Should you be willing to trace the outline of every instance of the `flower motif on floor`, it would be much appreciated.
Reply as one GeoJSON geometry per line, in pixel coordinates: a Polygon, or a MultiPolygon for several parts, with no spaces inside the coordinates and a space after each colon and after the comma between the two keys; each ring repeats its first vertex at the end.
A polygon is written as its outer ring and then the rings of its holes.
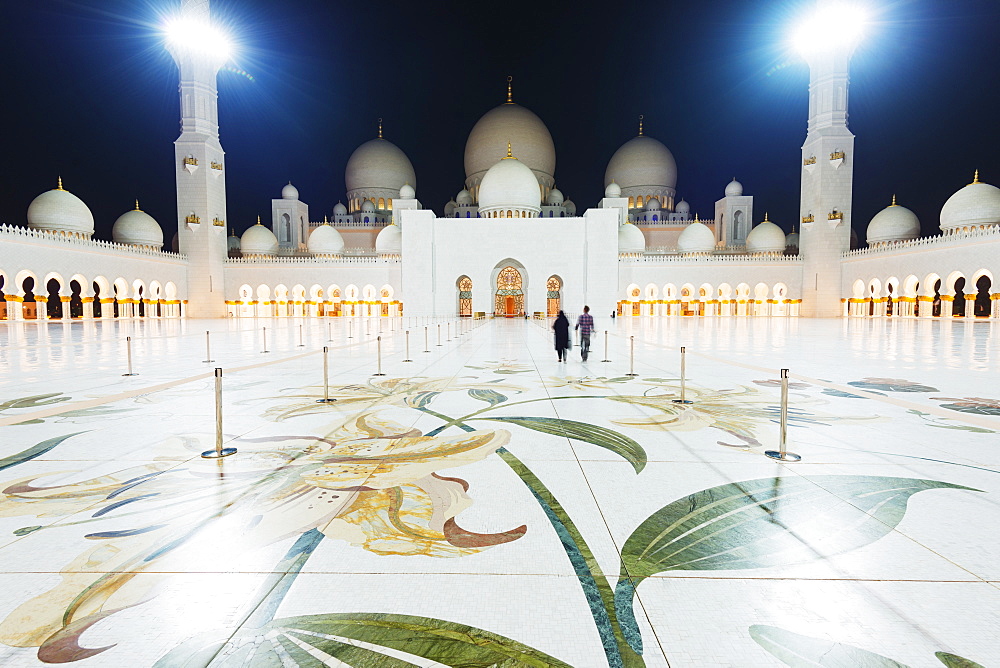
{"type": "Polygon", "coordinates": [[[938,391],[937,388],[904,379],[886,378],[865,378],[859,381],[852,381],[847,384],[862,389],[873,390],[878,390],[896,392],[933,392],[938,391]]]}
{"type": "MultiPolygon", "coordinates": [[[[732,389],[716,390],[687,385],[686,398],[691,404],[675,403],[680,397],[680,385],[659,384],[656,389],[641,395],[608,396],[609,400],[632,404],[651,410],[653,414],[616,418],[611,421],[616,424],[650,430],[693,431],[709,427],[721,430],[738,438],[746,444],[738,447],[757,448],[763,447],[758,439],[762,427],[779,420],[780,409],[778,397],[747,386],[738,386],[732,389]]],[[[849,417],[810,412],[794,406],[787,411],[790,426],[823,425],[835,421],[875,420],[879,416],[849,417]]],[[[794,405],[826,403],[818,399],[798,399],[794,405]]],[[[719,441],[720,445],[732,446],[732,444],[719,441]]]]}
{"type": "Polygon", "coordinates": [[[204,448],[175,438],[159,450],[162,460],[77,482],[35,486],[39,474],[11,482],[0,496],[0,517],[57,518],[57,523],[25,527],[15,532],[31,542],[33,532],[59,531],[64,541],[85,525],[95,525],[78,533],[88,544],[62,571],[62,581],[52,589],[18,606],[0,624],[0,642],[14,646],[39,647],[39,659],[78,660],[105,650],[80,648],[76,641],[85,630],[103,618],[153,598],[168,573],[190,571],[193,566],[225,571],[233,558],[247,558],[256,550],[314,529],[378,554],[460,557],[520,538],[526,531],[525,525],[493,535],[462,530],[454,518],[472,504],[466,481],[437,472],[482,460],[509,442],[508,431],[484,430],[432,438],[369,413],[354,417],[324,437],[292,436],[240,440],[238,456],[221,463],[196,457],[178,465],[178,457],[204,448]]]}
{"type": "Polygon", "coordinates": [[[317,398],[322,397],[322,387],[298,388],[295,394],[285,395],[280,403],[264,412],[264,417],[278,422],[303,415],[329,413],[330,409],[347,408],[357,409],[359,404],[374,406],[410,405],[418,397],[432,397],[446,391],[466,391],[472,389],[502,390],[516,393],[525,389],[517,385],[500,382],[472,381],[450,378],[409,377],[399,378],[372,379],[362,383],[330,388],[330,398],[337,400],[329,404],[316,403],[317,398]]]}
{"type": "Polygon", "coordinates": [[[932,399],[951,402],[946,404],[941,404],[941,408],[967,413],[992,416],[1000,416],[1000,401],[994,399],[990,399],[977,397],[955,398],[947,397],[932,397],[932,399]]]}
{"type": "Polygon", "coordinates": [[[610,390],[612,385],[628,382],[632,380],[630,377],[594,377],[590,376],[578,377],[567,376],[565,377],[549,377],[543,380],[545,386],[555,389],[560,388],[570,388],[585,392],[592,389],[603,390],[610,390]]]}

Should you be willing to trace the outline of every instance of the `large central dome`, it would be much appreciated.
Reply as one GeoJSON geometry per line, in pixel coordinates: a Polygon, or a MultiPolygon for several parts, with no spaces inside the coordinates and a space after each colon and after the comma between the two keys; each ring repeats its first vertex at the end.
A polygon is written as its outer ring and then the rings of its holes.
{"type": "Polygon", "coordinates": [[[554,186],[555,150],[551,136],[545,125],[537,115],[522,106],[512,103],[505,103],[487,112],[474,126],[467,140],[464,159],[467,187],[474,195],[478,196],[478,186],[486,172],[505,157],[508,142],[512,145],[519,161],[531,169],[540,185],[545,187],[546,193],[554,186]]]}

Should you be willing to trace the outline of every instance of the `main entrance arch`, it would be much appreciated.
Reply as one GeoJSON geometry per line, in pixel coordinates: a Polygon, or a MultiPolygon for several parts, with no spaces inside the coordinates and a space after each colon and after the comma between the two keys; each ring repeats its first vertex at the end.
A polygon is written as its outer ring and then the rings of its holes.
{"type": "Polygon", "coordinates": [[[494,312],[496,316],[509,317],[514,317],[524,313],[524,284],[523,267],[516,263],[512,261],[497,264],[495,299],[495,305],[494,312]]]}

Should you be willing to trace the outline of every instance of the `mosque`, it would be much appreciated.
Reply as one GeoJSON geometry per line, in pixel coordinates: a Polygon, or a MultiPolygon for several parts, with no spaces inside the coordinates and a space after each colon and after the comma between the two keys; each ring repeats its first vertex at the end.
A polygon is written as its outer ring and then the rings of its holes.
{"type": "MultiPolygon", "coordinates": [[[[664,317],[839,317],[1000,318],[1000,292],[993,275],[1000,270],[1000,189],[975,177],[942,204],[939,235],[921,238],[918,217],[888,193],[889,205],[870,220],[864,249],[851,236],[854,137],[847,124],[849,62],[854,45],[846,42],[818,48],[810,56],[809,118],[801,155],[800,219],[785,231],[758,211],[738,180],[721,185],[712,220],[700,219],[678,195],[678,167],[669,149],[642,128],[611,156],[604,174],[605,197],[591,206],[579,206],[556,187],[556,151],[545,122],[514,98],[509,79],[506,100],[481,116],[465,142],[465,180],[455,197],[435,210],[420,202],[416,175],[409,158],[378,129],[377,136],[356,149],[346,165],[344,198],[328,213],[313,215],[291,182],[271,202],[271,219],[250,227],[240,238],[226,232],[226,159],[219,139],[216,76],[225,61],[211,50],[189,43],[167,44],[179,70],[181,133],[175,144],[177,216],[165,229],[174,242],[164,249],[164,228],[137,205],[115,220],[111,240],[94,239],[94,218],[86,204],[72,193],[72,175],[29,203],[24,224],[0,225],[0,319],[15,320],[142,318],[313,317],[426,315],[474,317],[543,316],[589,304],[596,313],[664,317]]],[[[210,21],[208,0],[181,0],[181,14],[191,21],[210,21]]]]}

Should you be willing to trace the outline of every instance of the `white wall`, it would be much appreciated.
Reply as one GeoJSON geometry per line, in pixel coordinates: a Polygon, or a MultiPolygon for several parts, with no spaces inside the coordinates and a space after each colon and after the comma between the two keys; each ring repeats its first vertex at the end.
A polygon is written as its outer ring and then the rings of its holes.
{"type": "Polygon", "coordinates": [[[615,305],[617,281],[617,232],[619,211],[590,208],[581,218],[480,219],[437,218],[432,211],[405,211],[398,214],[403,240],[402,290],[406,296],[407,314],[450,315],[457,313],[457,280],[465,274],[473,281],[473,311],[494,312],[495,275],[498,267],[511,259],[523,267],[524,308],[528,312],[546,311],[546,281],[554,274],[562,280],[562,303],[565,310],[577,313],[585,303],[597,312],[610,311],[615,305]]]}

